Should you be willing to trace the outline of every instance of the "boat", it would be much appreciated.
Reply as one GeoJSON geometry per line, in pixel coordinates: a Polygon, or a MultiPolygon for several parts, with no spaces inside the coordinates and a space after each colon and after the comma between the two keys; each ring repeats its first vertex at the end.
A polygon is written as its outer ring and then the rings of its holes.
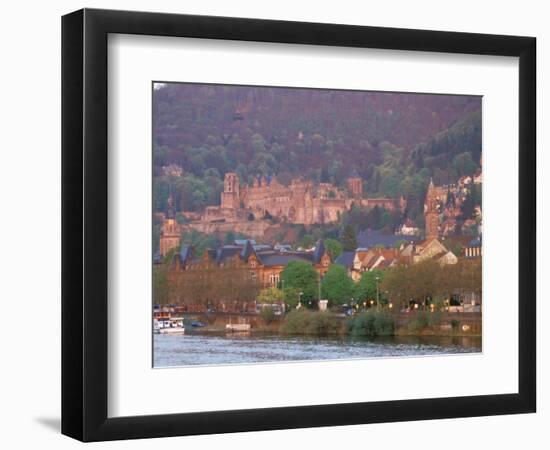
{"type": "Polygon", "coordinates": [[[171,318],[157,319],[155,318],[153,321],[153,332],[156,334],[185,334],[185,329],[182,318],[171,318]]]}
{"type": "Polygon", "coordinates": [[[233,332],[250,332],[251,327],[250,324],[226,324],[226,331],[233,332]]]}

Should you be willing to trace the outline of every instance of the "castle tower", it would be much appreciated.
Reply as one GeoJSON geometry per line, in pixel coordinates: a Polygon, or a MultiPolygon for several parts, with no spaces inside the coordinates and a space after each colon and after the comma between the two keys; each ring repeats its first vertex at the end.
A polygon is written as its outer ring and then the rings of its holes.
{"type": "Polygon", "coordinates": [[[170,193],[167,203],[167,211],[161,230],[160,243],[159,248],[160,254],[163,258],[172,248],[179,248],[180,242],[180,236],[179,227],[175,218],[175,210],[172,196],[170,193]]]}
{"type": "Polygon", "coordinates": [[[354,199],[361,199],[362,197],[362,190],[363,192],[362,183],[362,179],[359,177],[352,177],[348,178],[347,183],[348,189],[351,195],[354,199]]]}
{"type": "Polygon", "coordinates": [[[437,191],[433,184],[433,180],[431,180],[427,191],[424,207],[425,221],[425,231],[426,239],[437,238],[439,234],[438,226],[439,224],[439,217],[438,204],[437,191]]]}
{"type": "Polygon", "coordinates": [[[229,209],[239,209],[240,204],[239,179],[238,175],[235,173],[229,172],[225,174],[224,183],[224,190],[221,195],[221,207],[229,209]]]}

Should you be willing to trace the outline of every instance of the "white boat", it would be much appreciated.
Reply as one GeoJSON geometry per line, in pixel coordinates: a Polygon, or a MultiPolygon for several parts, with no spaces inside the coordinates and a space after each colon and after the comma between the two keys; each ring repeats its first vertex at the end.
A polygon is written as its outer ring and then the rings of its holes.
{"type": "Polygon", "coordinates": [[[162,334],[185,334],[185,328],[183,327],[173,327],[168,328],[163,328],[159,330],[159,333],[162,334]]]}
{"type": "Polygon", "coordinates": [[[250,332],[251,327],[250,324],[226,324],[226,331],[233,332],[250,332]]]}
{"type": "Polygon", "coordinates": [[[165,319],[154,319],[153,324],[153,332],[156,334],[185,334],[185,328],[183,324],[183,319],[179,318],[167,318],[165,319]]]}

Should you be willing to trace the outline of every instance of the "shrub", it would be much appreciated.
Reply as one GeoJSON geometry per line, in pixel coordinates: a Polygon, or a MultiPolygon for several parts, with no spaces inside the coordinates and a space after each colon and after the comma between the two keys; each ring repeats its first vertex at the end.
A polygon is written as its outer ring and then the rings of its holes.
{"type": "Polygon", "coordinates": [[[269,325],[275,318],[275,314],[274,309],[269,306],[266,306],[261,308],[260,315],[261,318],[264,323],[264,324],[269,325]]]}
{"type": "Polygon", "coordinates": [[[369,337],[382,336],[390,336],[394,334],[395,328],[395,322],[392,316],[386,312],[375,310],[369,310],[350,319],[347,324],[348,333],[353,336],[365,336],[369,337]]]}
{"type": "Polygon", "coordinates": [[[326,312],[315,311],[311,311],[304,308],[294,310],[287,314],[280,329],[281,333],[285,334],[308,335],[315,335],[320,336],[339,333],[341,327],[337,318],[326,312]]]}
{"type": "Polygon", "coordinates": [[[421,332],[426,328],[432,325],[431,320],[429,313],[423,311],[418,313],[414,319],[409,324],[409,330],[416,332],[421,332]]]}

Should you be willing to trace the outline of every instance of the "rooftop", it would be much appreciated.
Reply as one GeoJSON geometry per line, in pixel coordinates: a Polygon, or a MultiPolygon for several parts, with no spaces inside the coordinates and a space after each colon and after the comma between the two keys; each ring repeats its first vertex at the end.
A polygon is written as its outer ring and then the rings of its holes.
{"type": "Polygon", "coordinates": [[[414,236],[408,236],[389,234],[385,234],[377,230],[367,229],[368,230],[363,230],[357,234],[357,242],[360,247],[364,247],[371,248],[376,246],[381,245],[385,247],[393,247],[397,242],[405,240],[409,242],[412,241],[419,241],[421,238],[414,236]]]}

